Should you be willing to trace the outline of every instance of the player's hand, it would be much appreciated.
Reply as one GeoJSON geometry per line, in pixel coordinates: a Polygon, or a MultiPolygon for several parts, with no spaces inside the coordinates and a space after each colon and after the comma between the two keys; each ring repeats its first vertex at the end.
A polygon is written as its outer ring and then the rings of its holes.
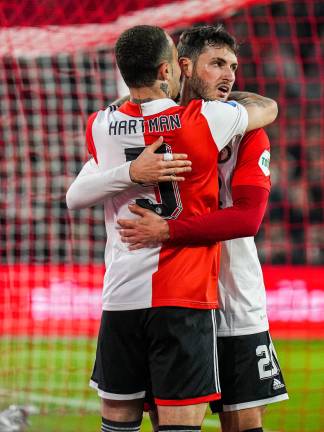
{"type": "Polygon", "coordinates": [[[155,152],[163,143],[163,139],[161,136],[159,139],[145,149],[130,165],[130,169],[129,171],[131,180],[136,183],[148,183],[174,181],[183,181],[186,179],[180,175],[191,171],[191,161],[187,160],[187,154],[172,153],[172,160],[164,160],[164,155],[155,153],[155,152]]]}
{"type": "Polygon", "coordinates": [[[120,219],[117,221],[121,228],[120,230],[121,240],[125,243],[129,244],[129,250],[134,250],[146,247],[151,247],[158,246],[160,243],[169,239],[169,227],[166,221],[155,213],[149,210],[143,208],[135,204],[130,204],[129,208],[131,212],[139,216],[137,219],[120,219]]]}

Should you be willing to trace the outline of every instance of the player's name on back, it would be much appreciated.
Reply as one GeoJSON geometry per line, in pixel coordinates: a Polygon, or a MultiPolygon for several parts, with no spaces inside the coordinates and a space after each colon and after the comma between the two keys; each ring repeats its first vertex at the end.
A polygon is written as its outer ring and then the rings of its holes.
{"type": "Polygon", "coordinates": [[[109,135],[130,135],[139,133],[143,134],[145,129],[145,125],[146,123],[148,133],[161,133],[176,129],[177,128],[181,128],[181,122],[180,118],[178,114],[172,115],[163,115],[148,119],[144,119],[140,118],[138,119],[133,118],[128,120],[114,121],[110,121],[108,131],[109,135]]]}

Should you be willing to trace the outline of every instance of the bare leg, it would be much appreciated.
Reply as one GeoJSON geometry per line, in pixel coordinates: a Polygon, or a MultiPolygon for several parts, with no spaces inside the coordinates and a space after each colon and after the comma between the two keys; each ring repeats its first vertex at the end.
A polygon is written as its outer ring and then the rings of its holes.
{"type": "Polygon", "coordinates": [[[205,415],[207,404],[203,402],[203,404],[190,405],[186,406],[157,406],[158,411],[159,425],[178,425],[197,426],[201,426],[205,415]]]}
{"type": "Polygon", "coordinates": [[[120,401],[121,400],[116,400],[102,399],[102,417],[108,420],[120,422],[129,422],[136,421],[142,418],[143,410],[143,399],[126,400],[120,401]]]}
{"type": "Polygon", "coordinates": [[[236,411],[226,412],[219,413],[221,424],[222,432],[239,432],[250,429],[254,428],[258,428],[262,427],[262,419],[265,409],[264,405],[260,407],[250,408],[236,411]]]}

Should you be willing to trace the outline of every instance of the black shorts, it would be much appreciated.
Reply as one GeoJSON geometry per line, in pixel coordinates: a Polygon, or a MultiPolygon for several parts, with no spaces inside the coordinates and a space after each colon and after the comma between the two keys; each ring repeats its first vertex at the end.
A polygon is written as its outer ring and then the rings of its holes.
{"type": "Polygon", "coordinates": [[[217,361],[217,349],[215,315],[214,311],[172,307],[155,308],[127,311],[103,311],[98,340],[96,358],[90,386],[96,388],[99,396],[106,399],[125,400],[144,398],[151,389],[155,403],[159,405],[189,405],[217,400],[220,396],[217,361]]]}
{"type": "Polygon", "coordinates": [[[210,403],[212,412],[232,411],[266,405],[275,402],[288,399],[288,395],[277,357],[269,332],[263,332],[250,335],[227,337],[218,337],[219,372],[222,394],[222,398],[215,402],[210,403]]]}

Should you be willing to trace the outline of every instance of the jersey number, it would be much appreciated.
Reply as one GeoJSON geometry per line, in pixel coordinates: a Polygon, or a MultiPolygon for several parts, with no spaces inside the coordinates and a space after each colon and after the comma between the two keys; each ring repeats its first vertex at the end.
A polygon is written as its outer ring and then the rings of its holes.
{"type": "Polygon", "coordinates": [[[260,379],[266,379],[278,375],[279,369],[277,363],[276,354],[272,343],[270,343],[269,347],[266,345],[259,345],[256,349],[256,354],[258,357],[262,357],[258,362],[258,366],[260,379]]]}
{"type": "MultiPolygon", "coordinates": [[[[176,219],[182,210],[182,205],[178,186],[177,182],[160,182],[154,188],[157,201],[155,204],[149,199],[136,199],[136,204],[152,211],[166,219],[176,219]]],[[[125,149],[126,161],[131,161],[137,158],[146,147],[136,147],[134,148],[129,148],[125,149]]],[[[166,144],[162,144],[156,152],[157,153],[172,153],[171,147],[166,144]]]]}

